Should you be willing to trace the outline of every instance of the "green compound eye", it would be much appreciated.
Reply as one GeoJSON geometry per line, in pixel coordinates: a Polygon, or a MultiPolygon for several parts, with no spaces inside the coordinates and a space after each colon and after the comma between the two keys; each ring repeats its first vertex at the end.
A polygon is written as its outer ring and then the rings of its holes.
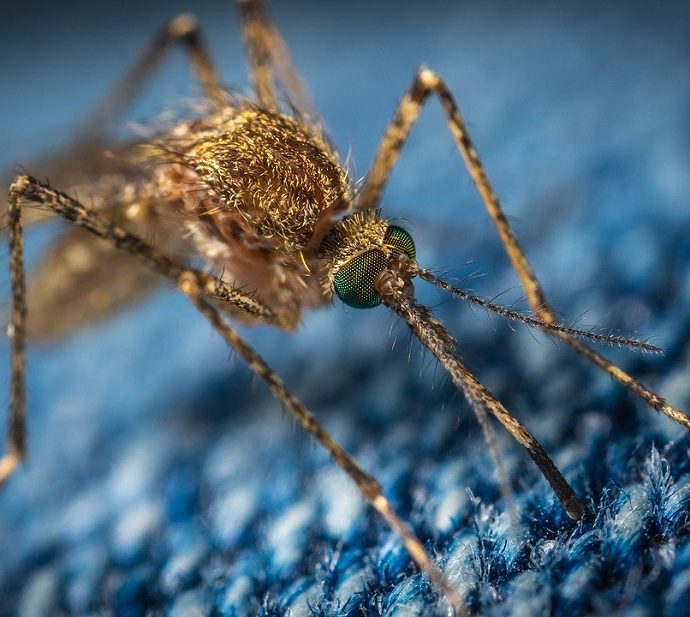
{"type": "Polygon", "coordinates": [[[384,242],[393,248],[393,255],[397,256],[403,253],[407,254],[414,261],[416,252],[414,241],[408,232],[399,226],[390,225],[387,230],[384,238],[384,242]]]}
{"type": "Polygon", "coordinates": [[[334,290],[338,296],[345,304],[358,309],[372,308],[381,304],[382,300],[374,286],[374,282],[377,276],[383,271],[387,264],[386,256],[381,250],[373,249],[356,256],[341,267],[333,279],[334,290]]]}

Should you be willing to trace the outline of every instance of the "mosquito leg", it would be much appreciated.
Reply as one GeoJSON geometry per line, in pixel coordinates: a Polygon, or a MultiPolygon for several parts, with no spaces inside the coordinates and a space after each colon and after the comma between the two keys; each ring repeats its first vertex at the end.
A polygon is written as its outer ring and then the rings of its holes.
{"type": "Polygon", "coordinates": [[[9,207],[10,270],[12,285],[12,319],[9,331],[12,342],[12,361],[10,414],[10,435],[7,453],[0,462],[0,480],[5,480],[23,458],[25,450],[25,366],[24,361],[26,312],[21,219],[21,206],[23,202],[37,202],[47,206],[67,219],[142,259],[158,272],[174,281],[255,373],[264,380],[279,401],[326,449],[337,463],[355,482],[363,496],[383,517],[400,537],[416,563],[443,592],[458,614],[467,615],[463,603],[455,590],[451,588],[418,539],[406,524],[400,519],[382,493],[377,481],[359,467],[352,457],[334,441],[311,413],[290,393],[279,378],[264,361],[220,316],[218,312],[202,295],[211,295],[228,301],[234,297],[237,305],[259,311],[262,307],[255,300],[234,290],[222,282],[201,272],[185,268],[164,256],[135,236],[101,218],[70,197],[28,176],[21,176],[10,186],[9,207]]]}
{"type": "Polygon", "coordinates": [[[495,430],[491,423],[484,407],[473,404],[470,400],[473,411],[482,431],[484,439],[494,463],[499,486],[511,526],[517,530],[519,520],[516,509],[513,492],[498,444],[495,430]]]}
{"type": "Polygon", "coordinates": [[[421,569],[444,594],[458,615],[467,615],[464,605],[456,591],[450,586],[417,537],[395,512],[382,493],[378,482],[359,467],[352,457],[334,441],[311,413],[290,393],[279,378],[264,361],[220,316],[218,312],[203,296],[209,296],[235,305],[255,315],[271,318],[272,312],[249,296],[234,289],[222,281],[202,272],[184,267],[155,249],[134,235],[91,212],[76,200],[29,176],[21,176],[10,186],[9,205],[10,276],[12,284],[12,301],[11,324],[8,330],[12,343],[11,393],[10,404],[10,430],[7,452],[0,461],[0,483],[10,476],[25,455],[25,367],[26,313],[21,206],[26,202],[35,202],[46,206],[58,214],[141,259],[156,271],[174,281],[223,337],[247,363],[250,369],[265,381],[278,400],[326,449],[337,463],[353,480],[366,500],[378,511],[400,537],[411,556],[421,569]]]}
{"type": "Polygon", "coordinates": [[[14,201],[16,207],[23,202],[37,203],[103,239],[141,259],[155,271],[174,281],[183,273],[189,273],[195,277],[204,293],[213,298],[233,305],[256,317],[271,321],[274,317],[273,311],[252,297],[222,280],[204,272],[187,267],[161,252],[138,236],[109,221],[68,195],[30,176],[21,176],[10,186],[10,202],[14,201]]]}
{"type": "Polygon", "coordinates": [[[25,356],[27,312],[25,274],[23,260],[23,240],[21,210],[24,203],[34,202],[50,208],[55,213],[137,257],[154,270],[175,282],[182,274],[194,279],[197,285],[206,295],[222,302],[230,304],[256,317],[270,321],[274,318],[273,312],[250,295],[234,288],[222,280],[201,271],[188,268],[160,252],[137,236],[114,224],[87,208],[71,197],[29,176],[19,176],[10,187],[8,202],[8,214],[10,265],[10,277],[12,288],[12,306],[8,335],[10,339],[12,356],[11,375],[10,418],[7,450],[0,462],[0,485],[10,476],[25,455],[25,356]]]}
{"type": "Polygon", "coordinates": [[[574,519],[580,519],[584,514],[584,507],[572,489],[536,438],[526,429],[460,361],[455,354],[456,343],[443,324],[432,315],[427,308],[416,303],[411,292],[411,285],[405,271],[405,259],[381,274],[376,286],[386,305],[403,318],[417,338],[430,350],[450,375],[454,383],[464,394],[481,422],[482,414],[478,412],[478,408],[485,409],[492,413],[527,451],[555,492],[569,516],[574,519]]]}
{"type": "Polygon", "coordinates": [[[27,312],[25,271],[23,255],[23,234],[20,207],[17,196],[13,191],[14,184],[10,189],[8,213],[8,231],[10,274],[12,297],[10,324],[7,330],[11,348],[11,383],[6,451],[0,460],[0,486],[4,483],[15,470],[26,454],[26,433],[25,412],[26,408],[25,375],[26,322],[27,312]]]}
{"type": "Polygon", "coordinates": [[[239,5],[244,23],[243,28],[243,33],[250,66],[250,72],[256,94],[259,102],[267,111],[279,112],[279,105],[274,78],[268,39],[267,17],[263,5],[259,2],[248,0],[239,0],[239,5]]]}
{"type": "Polygon", "coordinates": [[[262,0],[237,0],[240,7],[244,23],[244,36],[249,58],[251,74],[258,100],[267,110],[276,111],[280,108],[276,90],[276,76],[287,95],[289,101],[300,113],[313,121],[318,117],[308,89],[292,61],[287,45],[279,31],[272,21],[262,0]]]}
{"type": "MultiPolygon", "coordinates": [[[[451,133],[490,216],[493,221],[513,267],[518,275],[531,308],[539,319],[548,323],[557,323],[557,318],[548,303],[541,286],[500,205],[469,135],[463,118],[449,88],[437,74],[425,67],[418,71],[410,88],[401,100],[393,118],[383,136],[359,201],[359,209],[374,208],[378,206],[385,185],[405,143],[424,105],[433,92],[437,95],[447,119],[451,133]]],[[[565,332],[545,332],[559,337],[576,351],[620,382],[654,409],[664,414],[689,429],[690,419],[687,415],[588,346],[565,332]]]]}
{"type": "Polygon", "coordinates": [[[453,607],[457,615],[467,615],[464,605],[456,590],[450,586],[419,540],[407,524],[398,516],[382,493],[382,489],[376,479],[361,468],[357,462],[336,442],[306,407],[290,392],[282,381],[257,352],[223,319],[215,308],[203,298],[200,288],[196,279],[185,274],[179,277],[178,287],[192,302],[213,327],[247,364],[251,370],[265,382],[276,399],[297,421],[308,432],[325,448],[335,462],[354,482],[365,500],[373,506],[399,536],[413,559],[421,569],[444,594],[453,607]]]}
{"type": "Polygon", "coordinates": [[[207,99],[215,106],[221,108],[227,104],[226,92],[209,53],[206,48],[194,16],[187,14],[183,14],[173,19],[160,30],[148,48],[95,110],[86,119],[80,128],[77,143],[90,142],[103,140],[109,130],[118,123],[123,115],[142,90],[173,45],[180,45],[188,55],[194,73],[207,99]]]}

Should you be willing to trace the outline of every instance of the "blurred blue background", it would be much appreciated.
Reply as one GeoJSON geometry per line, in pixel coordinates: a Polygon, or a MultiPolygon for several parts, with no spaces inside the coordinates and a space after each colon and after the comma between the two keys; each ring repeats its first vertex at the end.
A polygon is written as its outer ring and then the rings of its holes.
{"type": "MultiPolygon", "coordinates": [[[[364,507],[346,479],[300,431],[183,300],[170,291],[109,322],[57,344],[29,351],[29,462],[0,494],[0,615],[93,614],[108,606],[119,614],[223,614],[400,614],[404,611],[444,611],[389,531],[364,507]]],[[[459,101],[485,165],[547,294],[565,321],[651,337],[668,352],[661,358],[604,350],[676,405],[690,408],[690,205],[690,10],[686,3],[394,3],[277,3],[271,8],[343,157],[351,151],[358,177],[365,174],[383,130],[416,67],[424,62],[444,76],[459,101]]],[[[265,329],[243,330],[292,388],[381,481],[387,493],[432,549],[473,610],[486,614],[686,614],[690,585],[683,573],[690,560],[687,538],[688,440],[678,426],[652,412],[558,344],[471,310],[419,284],[419,292],[456,333],[464,361],[541,439],[591,508],[592,517],[580,526],[569,521],[520,449],[499,433],[520,514],[519,534],[510,534],[491,465],[469,410],[432,361],[384,308],[364,312],[336,307],[307,315],[299,332],[289,335],[265,329]]],[[[237,13],[231,3],[174,2],[162,9],[153,2],[51,4],[33,1],[5,7],[0,70],[0,168],[7,171],[63,144],[73,126],[125,70],[165,20],[183,11],[195,11],[227,84],[246,92],[248,88],[237,13]]],[[[385,213],[403,219],[416,238],[420,261],[508,304],[522,297],[497,237],[462,166],[436,102],[431,103],[413,134],[385,195],[385,213]]],[[[139,123],[192,100],[197,94],[181,53],[175,52],[129,118],[139,123]]],[[[31,265],[57,230],[39,229],[28,242],[31,265]]],[[[3,341],[0,380],[6,402],[8,351],[3,341]]],[[[0,280],[6,299],[10,288],[6,274],[0,280]]]]}

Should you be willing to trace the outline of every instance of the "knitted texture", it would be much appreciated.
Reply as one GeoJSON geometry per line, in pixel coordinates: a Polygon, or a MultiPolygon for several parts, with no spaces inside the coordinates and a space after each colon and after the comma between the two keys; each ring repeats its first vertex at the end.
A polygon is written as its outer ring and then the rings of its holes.
{"type": "MultiPolygon", "coordinates": [[[[59,344],[29,348],[29,459],[0,495],[0,615],[447,615],[447,607],[387,526],[364,504],[350,481],[293,422],[185,300],[171,291],[157,295],[135,310],[59,344]]],[[[416,64],[427,62],[444,76],[460,102],[488,171],[545,290],[564,322],[650,337],[666,351],[662,357],[605,349],[601,351],[679,407],[690,410],[690,114],[690,17],[686,6],[542,5],[457,7],[450,13],[402,5],[305,13],[275,10],[343,153],[351,142],[362,175],[380,135],[416,64]],[[333,29],[346,29],[356,44],[324,53],[333,29]]],[[[688,615],[690,610],[690,436],[559,343],[474,309],[418,281],[417,292],[456,336],[464,363],[536,434],[587,506],[586,518],[571,522],[524,451],[497,425],[500,449],[515,496],[513,525],[497,484],[496,471],[470,409],[432,359],[384,307],[365,312],[336,305],[308,316],[293,336],[263,328],[242,331],[343,445],[381,482],[387,497],[412,527],[475,615],[688,615]]],[[[413,233],[420,263],[506,306],[527,307],[505,255],[457,155],[437,105],[430,104],[387,191],[383,209],[413,233]]],[[[208,23],[213,44],[231,37],[233,13],[217,9],[208,23]]],[[[28,254],[33,264],[55,228],[35,232],[28,254]]],[[[3,389],[8,382],[6,361],[0,373],[3,389]]],[[[1,120],[11,133],[9,108],[1,120]]],[[[18,157],[3,154],[6,169],[18,157]]],[[[229,79],[237,80],[238,55],[229,79]]]]}

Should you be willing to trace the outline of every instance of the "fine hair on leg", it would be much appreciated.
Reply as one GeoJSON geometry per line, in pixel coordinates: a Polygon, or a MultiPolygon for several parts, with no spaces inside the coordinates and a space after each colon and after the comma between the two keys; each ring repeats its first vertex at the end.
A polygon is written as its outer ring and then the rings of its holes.
{"type": "MultiPolygon", "coordinates": [[[[388,126],[380,143],[365,184],[359,197],[358,208],[364,210],[378,207],[386,183],[408,137],[430,95],[436,94],[446,117],[451,134],[486,208],[496,227],[511,264],[518,276],[531,308],[537,318],[542,322],[556,324],[557,318],[547,301],[540,284],[500,204],[477,153],[457,104],[450,90],[438,74],[423,66],[416,74],[412,84],[401,100],[388,126]]],[[[616,379],[653,408],[689,429],[690,417],[614,364],[566,331],[543,328],[546,333],[558,337],[581,355],[616,379]]]]}
{"type": "MultiPolygon", "coordinates": [[[[437,359],[450,375],[457,388],[461,390],[472,407],[480,407],[489,411],[527,451],[553,489],[568,515],[575,520],[582,518],[585,512],[584,507],[575,493],[539,442],[465,366],[456,355],[456,342],[442,323],[432,315],[428,309],[415,301],[410,280],[410,273],[416,269],[416,264],[402,254],[389,267],[380,274],[375,285],[384,303],[403,319],[412,332],[437,359]]],[[[482,423],[482,415],[475,410],[475,414],[482,423]]]]}
{"type": "Polygon", "coordinates": [[[169,256],[162,253],[136,235],[109,221],[68,195],[31,176],[19,176],[10,188],[10,204],[18,210],[21,201],[37,203],[103,239],[110,241],[116,246],[140,258],[159,274],[175,280],[185,271],[194,275],[205,294],[216,299],[233,305],[256,317],[271,321],[274,316],[273,311],[248,294],[205,272],[185,266],[169,256]]]}
{"type": "Polygon", "coordinates": [[[25,299],[25,276],[23,260],[23,239],[21,223],[21,208],[25,202],[36,202],[142,260],[158,272],[174,282],[255,374],[263,380],[280,403],[327,451],[335,462],[354,482],[365,500],[372,505],[398,536],[417,565],[443,593],[456,614],[463,616],[468,614],[458,592],[448,584],[443,574],[409,526],[399,517],[383,494],[379,483],[368,473],[334,440],[313,415],[287,388],[279,377],[266,363],[220,315],[217,309],[206,300],[204,296],[231,303],[253,314],[268,317],[272,315],[267,308],[218,279],[197,270],[181,266],[134,235],[104,219],[67,195],[29,176],[19,176],[11,186],[9,196],[10,232],[10,272],[12,284],[12,311],[9,331],[12,344],[10,423],[7,451],[0,462],[0,483],[9,477],[25,454],[25,325],[27,310],[25,299]]]}
{"type": "Polygon", "coordinates": [[[141,259],[157,272],[175,281],[183,274],[193,277],[208,296],[225,303],[231,304],[257,317],[270,322],[274,313],[252,297],[219,279],[199,270],[188,268],[160,252],[137,236],[110,222],[84,206],[73,198],[30,176],[19,176],[10,187],[8,201],[8,236],[10,259],[10,278],[12,289],[12,301],[8,333],[11,343],[11,393],[10,397],[7,448],[0,462],[0,485],[8,479],[26,454],[25,418],[26,398],[25,365],[26,329],[27,313],[25,271],[23,256],[23,232],[21,212],[24,203],[33,202],[49,208],[55,213],[141,259]]]}
{"type": "Polygon", "coordinates": [[[250,67],[250,75],[257,98],[261,106],[265,109],[275,113],[279,112],[279,104],[273,72],[273,64],[269,47],[268,32],[266,24],[266,12],[262,4],[253,0],[238,0],[243,20],[243,34],[250,67]]]}
{"type": "Polygon", "coordinates": [[[356,485],[362,496],[381,515],[400,538],[412,558],[419,567],[444,594],[457,615],[468,615],[464,603],[455,589],[450,586],[443,574],[424,548],[421,542],[410,528],[398,515],[384,496],[380,485],[374,477],[362,469],[349,453],[336,442],[308,409],[290,392],[278,376],[255,350],[223,319],[215,308],[203,298],[194,277],[181,276],[179,280],[179,288],[192,302],[213,327],[244,361],[250,369],[264,381],[278,401],[292,416],[330,455],[332,459],[350,478],[356,485]]]}
{"type": "Polygon", "coordinates": [[[279,105],[277,90],[279,85],[287,97],[289,105],[309,124],[318,123],[318,114],[308,89],[293,62],[287,45],[280,32],[271,19],[263,0],[236,0],[242,13],[244,38],[250,65],[250,74],[258,100],[267,109],[277,112],[279,105]]]}

